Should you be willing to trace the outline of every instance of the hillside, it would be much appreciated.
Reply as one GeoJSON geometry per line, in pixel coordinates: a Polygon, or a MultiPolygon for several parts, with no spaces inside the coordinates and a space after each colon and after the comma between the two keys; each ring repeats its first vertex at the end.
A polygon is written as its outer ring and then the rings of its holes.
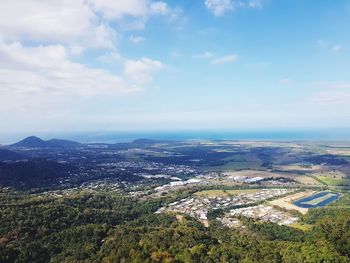
{"type": "Polygon", "coordinates": [[[74,141],[58,139],[51,139],[46,141],[34,136],[30,136],[16,143],[11,145],[10,147],[17,148],[21,147],[32,148],[71,148],[80,146],[80,143],[74,141]]]}
{"type": "Polygon", "coordinates": [[[60,164],[52,161],[40,160],[33,160],[29,161],[20,162],[12,163],[6,163],[0,162],[0,187],[10,187],[18,189],[29,189],[38,188],[59,183],[60,180],[63,180],[69,177],[74,168],[68,165],[64,164],[60,164]]]}
{"type": "Polygon", "coordinates": [[[27,157],[22,154],[5,149],[0,149],[0,161],[16,161],[26,159],[26,158],[27,157]]]}

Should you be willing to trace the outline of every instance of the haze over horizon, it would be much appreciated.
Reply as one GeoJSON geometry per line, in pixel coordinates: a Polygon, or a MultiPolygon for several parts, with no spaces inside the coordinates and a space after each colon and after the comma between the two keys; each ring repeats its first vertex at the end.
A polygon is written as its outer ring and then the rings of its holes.
{"type": "Polygon", "coordinates": [[[322,130],[290,130],[259,130],[255,131],[251,130],[242,131],[222,130],[193,130],[143,131],[95,131],[73,132],[61,132],[9,133],[0,133],[0,145],[9,145],[30,137],[38,137],[44,140],[59,139],[75,141],[81,143],[106,143],[110,144],[119,143],[131,142],[135,140],[142,139],[174,141],[193,140],[199,140],[203,141],[208,140],[218,141],[223,140],[246,141],[305,141],[314,142],[318,141],[329,142],[342,142],[350,140],[350,129],[322,130]]]}
{"type": "Polygon", "coordinates": [[[350,128],[350,74],[350,37],[348,27],[350,23],[350,1],[240,0],[157,1],[153,0],[79,0],[73,1],[5,0],[0,2],[0,104],[1,134],[26,134],[95,131],[158,131],[187,130],[274,131],[337,130],[350,128]]]}

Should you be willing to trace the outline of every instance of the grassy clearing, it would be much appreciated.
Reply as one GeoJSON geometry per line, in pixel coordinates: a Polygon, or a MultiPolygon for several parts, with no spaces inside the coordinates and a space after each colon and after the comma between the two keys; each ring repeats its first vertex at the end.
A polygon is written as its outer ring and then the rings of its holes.
{"type": "Polygon", "coordinates": [[[255,193],[260,191],[262,189],[239,189],[235,190],[206,190],[194,193],[195,196],[205,197],[218,196],[223,196],[221,197],[232,195],[246,193],[255,193]]]}
{"type": "Polygon", "coordinates": [[[268,202],[272,205],[273,205],[289,210],[294,210],[298,211],[303,214],[305,214],[308,212],[308,208],[305,208],[299,207],[293,204],[294,201],[307,196],[314,194],[314,192],[312,191],[303,191],[305,192],[300,192],[296,193],[280,198],[270,201],[268,202]]]}
{"type": "Polygon", "coordinates": [[[306,232],[310,230],[312,230],[310,229],[314,226],[310,224],[308,224],[297,222],[294,223],[290,225],[290,226],[303,231],[306,232]]]}
{"type": "Polygon", "coordinates": [[[346,179],[337,177],[336,178],[328,176],[322,175],[316,175],[316,178],[328,185],[333,186],[349,186],[350,184],[350,179],[346,179]]]}
{"type": "Polygon", "coordinates": [[[315,179],[315,178],[305,175],[297,175],[291,178],[293,179],[301,183],[301,184],[310,185],[318,185],[322,184],[315,179]]]}

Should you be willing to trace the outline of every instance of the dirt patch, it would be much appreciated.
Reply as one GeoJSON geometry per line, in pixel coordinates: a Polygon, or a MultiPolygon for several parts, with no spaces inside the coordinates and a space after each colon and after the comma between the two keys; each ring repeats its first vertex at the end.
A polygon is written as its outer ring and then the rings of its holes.
{"type": "Polygon", "coordinates": [[[282,198],[276,199],[272,201],[268,202],[272,205],[278,206],[279,207],[284,208],[288,210],[296,210],[303,214],[306,214],[308,211],[308,209],[299,207],[293,204],[293,202],[301,198],[312,195],[312,194],[316,192],[313,191],[306,191],[302,192],[299,192],[282,198]]]}

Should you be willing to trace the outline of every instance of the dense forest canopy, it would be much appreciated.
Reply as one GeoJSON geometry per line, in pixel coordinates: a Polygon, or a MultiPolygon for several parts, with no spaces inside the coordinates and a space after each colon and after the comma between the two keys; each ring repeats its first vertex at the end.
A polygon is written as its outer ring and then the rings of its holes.
{"type": "Polygon", "coordinates": [[[0,218],[0,262],[196,262],[348,262],[350,254],[350,209],[338,209],[334,207],[314,209],[302,219],[314,225],[310,231],[303,231],[270,223],[262,223],[247,219],[247,229],[243,232],[228,228],[213,220],[209,228],[186,216],[180,220],[171,214],[153,214],[162,203],[172,201],[168,198],[144,201],[124,197],[111,193],[82,193],[67,197],[56,198],[48,197],[35,197],[17,193],[1,193],[0,218]]]}

